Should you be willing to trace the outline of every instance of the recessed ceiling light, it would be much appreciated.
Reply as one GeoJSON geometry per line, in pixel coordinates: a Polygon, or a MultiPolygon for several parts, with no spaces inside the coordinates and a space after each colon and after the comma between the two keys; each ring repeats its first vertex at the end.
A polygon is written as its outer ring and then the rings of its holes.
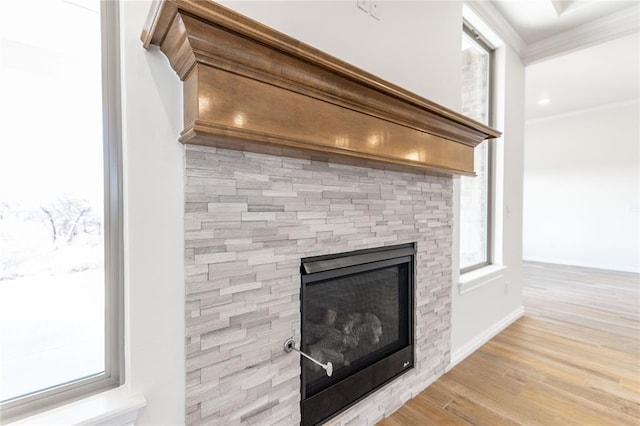
{"type": "Polygon", "coordinates": [[[550,103],[550,98],[545,97],[540,99],[539,98],[538,103],[540,105],[546,105],[550,103]]]}

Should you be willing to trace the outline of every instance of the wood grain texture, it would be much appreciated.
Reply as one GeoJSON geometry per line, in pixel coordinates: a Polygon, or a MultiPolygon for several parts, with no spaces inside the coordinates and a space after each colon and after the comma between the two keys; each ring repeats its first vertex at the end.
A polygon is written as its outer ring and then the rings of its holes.
{"type": "Polygon", "coordinates": [[[487,138],[499,137],[500,132],[416,95],[285,35],[212,2],[189,0],[167,0],[154,3],[142,36],[144,46],[158,45],[168,58],[172,67],[185,83],[184,97],[185,125],[180,142],[216,146],[221,142],[236,142],[238,149],[254,150],[261,145],[274,145],[304,152],[320,152],[327,155],[352,157],[421,169],[444,171],[453,174],[473,174],[473,148],[487,138]]]}
{"type": "Polygon", "coordinates": [[[381,426],[444,424],[501,425],[639,425],[640,419],[640,277],[635,274],[526,262],[523,289],[525,316],[487,343],[391,416],[377,424],[381,426]]]}

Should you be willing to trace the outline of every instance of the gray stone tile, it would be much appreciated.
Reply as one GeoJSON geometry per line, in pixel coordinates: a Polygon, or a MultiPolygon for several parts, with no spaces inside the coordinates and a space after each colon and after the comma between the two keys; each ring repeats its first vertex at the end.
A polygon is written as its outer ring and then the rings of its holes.
{"type": "Polygon", "coordinates": [[[374,424],[443,373],[449,357],[452,224],[452,180],[421,173],[404,173],[226,150],[188,145],[186,149],[185,192],[185,237],[186,305],[188,336],[186,347],[188,371],[187,420],[188,424],[297,424],[299,420],[299,358],[281,352],[283,339],[300,333],[299,291],[300,287],[299,265],[302,257],[408,242],[417,242],[416,313],[416,368],[332,420],[329,424],[374,424]]]}

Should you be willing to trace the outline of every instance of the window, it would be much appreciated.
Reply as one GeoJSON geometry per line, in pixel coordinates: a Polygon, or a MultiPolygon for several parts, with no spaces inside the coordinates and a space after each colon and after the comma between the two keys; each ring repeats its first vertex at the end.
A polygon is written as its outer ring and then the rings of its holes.
{"type": "MultiPolygon", "coordinates": [[[[462,177],[460,182],[461,192],[460,236],[460,268],[463,273],[491,264],[492,239],[491,234],[492,180],[493,167],[492,160],[493,143],[490,139],[476,146],[474,167],[478,177],[462,177]]],[[[462,92],[462,113],[484,124],[491,125],[491,107],[493,50],[475,31],[465,23],[462,40],[463,71],[462,92]]]]}
{"type": "Polygon", "coordinates": [[[17,1],[4,4],[0,27],[0,105],[3,123],[0,130],[0,412],[3,419],[23,417],[45,408],[120,384],[122,361],[122,327],[121,302],[122,264],[120,144],[117,21],[117,2],[96,0],[41,0],[25,2],[17,1]]]}

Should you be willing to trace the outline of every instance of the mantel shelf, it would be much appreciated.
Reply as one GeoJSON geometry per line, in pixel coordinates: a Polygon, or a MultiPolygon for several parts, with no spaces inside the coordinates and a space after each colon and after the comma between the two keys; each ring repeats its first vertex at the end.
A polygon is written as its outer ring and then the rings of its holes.
{"type": "Polygon", "coordinates": [[[384,167],[395,166],[457,174],[473,175],[473,148],[485,139],[498,137],[500,132],[410,92],[213,2],[198,0],[163,0],[154,2],[142,35],[143,46],[158,45],[183,83],[184,97],[184,127],[179,142],[300,157],[325,158],[341,161],[348,159],[384,167]]]}

